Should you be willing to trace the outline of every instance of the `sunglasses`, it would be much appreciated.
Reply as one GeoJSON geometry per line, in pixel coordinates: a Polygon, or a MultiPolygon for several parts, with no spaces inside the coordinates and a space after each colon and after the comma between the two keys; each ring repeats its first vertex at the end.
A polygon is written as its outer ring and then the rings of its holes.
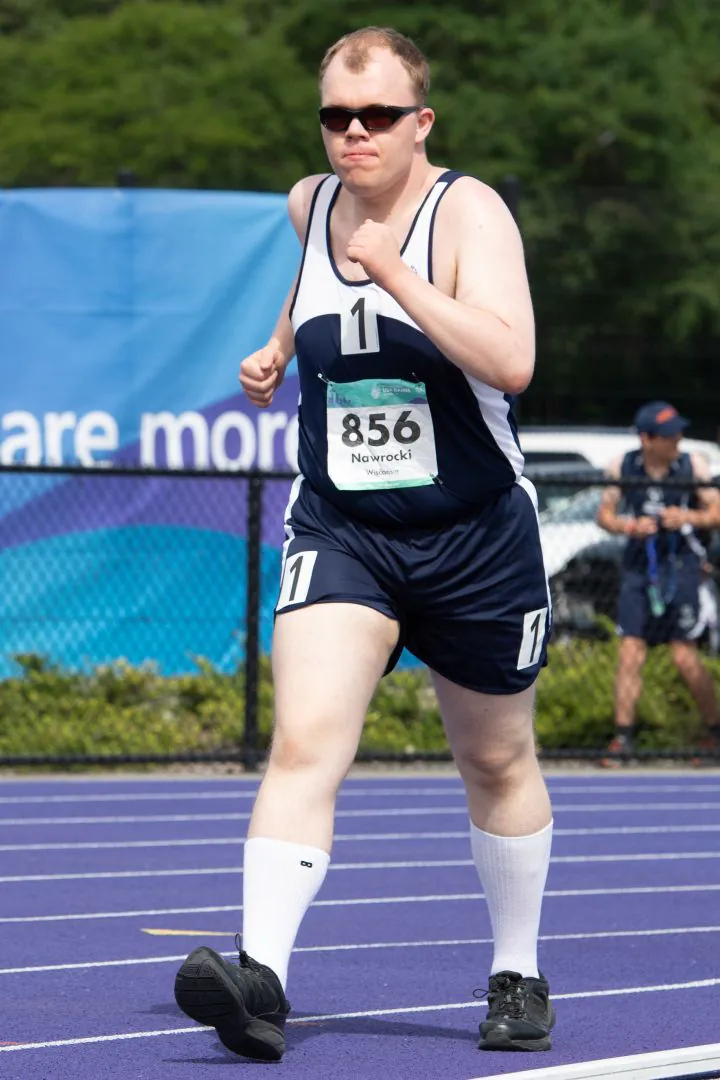
{"type": "Polygon", "coordinates": [[[404,107],[383,105],[372,105],[356,110],[335,106],[323,107],[319,109],[319,116],[321,124],[329,131],[336,133],[342,133],[347,131],[353,119],[358,119],[364,129],[368,132],[380,132],[387,131],[403,117],[423,109],[422,105],[408,106],[404,107]]]}

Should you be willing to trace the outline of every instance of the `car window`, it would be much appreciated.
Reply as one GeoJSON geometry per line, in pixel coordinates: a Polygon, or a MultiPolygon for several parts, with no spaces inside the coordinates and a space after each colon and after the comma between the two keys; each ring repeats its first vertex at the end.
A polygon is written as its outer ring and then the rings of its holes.
{"type": "Polygon", "coordinates": [[[603,491],[603,487],[589,487],[564,497],[555,499],[540,515],[543,524],[570,524],[588,522],[594,522],[598,511],[603,491]]]}

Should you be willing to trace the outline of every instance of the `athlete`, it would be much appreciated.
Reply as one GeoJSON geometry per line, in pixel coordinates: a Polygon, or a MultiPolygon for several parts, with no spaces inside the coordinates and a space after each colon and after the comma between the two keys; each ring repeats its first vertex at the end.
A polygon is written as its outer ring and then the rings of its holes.
{"type": "Polygon", "coordinates": [[[616,764],[632,752],[636,706],[642,691],[642,671],[648,647],[669,642],[671,657],[695,700],[706,725],[703,748],[720,750],[720,715],[713,680],[702,660],[695,640],[705,625],[700,613],[702,577],[708,554],[697,531],[720,527],[720,491],[710,487],[692,487],[692,481],[710,481],[708,462],[700,455],[680,452],[679,443],[688,422],[667,402],[655,401],[641,407],[634,420],[641,445],[613,463],[607,473],[610,479],[628,481],[624,487],[612,486],[605,490],[596,521],[607,531],[629,537],[624,552],[618,611],[619,632],[622,636],[615,689],[615,734],[608,748],[610,756],[604,764],[616,764]]]}
{"type": "Polygon", "coordinates": [[[526,481],[511,408],[513,397],[529,384],[535,363],[533,314],[519,231],[499,195],[478,180],[430,163],[424,147],[433,125],[427,61],[411,41],[394,31],[370,27],[348,35],[331,47],[322,62],[320,123],[331,172],[299,181],[289,195],[289,213],[304,248],[299,272],[269,344],[241,362],[240,383],[257,407],[268,407],[293,355],[297,356],[301,392],[298,476],[286,514],[286,540],[272,651],[276,722],[268,765],[254,808],[244,851],[243,926],[239,965],[202,946],[191,953],[176,976],[176,999],[187,1015],[216,1028],[224,1046],[246,1057],[275,1061],[283,1055],[288,962],[299,925],[324,880],[330,858],[336,795],[356,753],[368,704],[383,673],[392,669],[404,645],[430,668],[449,742],[467,793],[472,853],[487,900],[494,939],[486,1018],[480,1026],[481,1049],[549,1050],[554,1014],[537,960],[538,927],[550,855],[552,820],[548,793],[536,758],[533,731],[534,684],[546,657],[549,607],[533,487],[526,481]]]}

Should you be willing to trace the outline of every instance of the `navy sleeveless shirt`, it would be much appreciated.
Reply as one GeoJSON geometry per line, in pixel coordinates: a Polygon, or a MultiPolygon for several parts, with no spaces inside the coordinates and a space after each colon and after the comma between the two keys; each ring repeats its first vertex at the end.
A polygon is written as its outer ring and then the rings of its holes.
{"type": "MultiPolygon", "coordinates": [[[[312,202],[298,284],[290,312],[294,332],[300,384],[298,460],[300,471],[314,489],[348,516],[383,526],[424,526],[465,517],[497,493],[512,486],[522,474],[523,462],[512,411],[512,397],[466,374],[448,360],[389,294],[368,279],[352,282],[341,275],[331,249],[330,219],[341,188],[339,179],[331,174],[319,184],[312,202]]],[[[453,182],[462,174],[448,171],[440,176],[418,210],[402,249],[402,259],[416,274],[432,283],[433,232],[439,203],[453,182]]]]}

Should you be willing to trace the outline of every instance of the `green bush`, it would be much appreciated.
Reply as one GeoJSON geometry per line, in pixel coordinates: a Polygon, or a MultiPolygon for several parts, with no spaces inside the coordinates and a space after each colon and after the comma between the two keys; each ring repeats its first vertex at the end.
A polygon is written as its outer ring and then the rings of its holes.
{"type": "MultiPolygon", "coordinates": [[[[16,656],[20,674],[0,682],[0,755],[97,756],[237,752],[242,741],[245,700],[244,673],[222,674],[199,658],[196,673],[164,677],[150,664],[134,667],[122,661],[83,673],[64,671],[35,655],[16,656]]],[[[613,683],[618,644],[614,638],[604,641],[572,640],[550,646],[550,661],[539,680],[536,725],[538,744],[544,750],[599,748],[605,744],[613,728],[613,683]]],[[[443,752],[447,747],[437,703],[426,669],[401,670],[382,680],[371,702],[360,745],[363,752],[405,754],[443,752]]],[[[703,727],[693,702],[672,664],[667,648],[652,649],[645,670],[645,688],[638,710],[638,744],[645,749],[671,750],[695,745],[703,727]]],[[[262,658],[257,719],[263,748],[269,744],[272,725],[273,694],[269,659],[262,658]]],[[[720,659],[707,660],[716,681],[720,685],[720,659]]]]}
{"type": "MultiPolygon", "coordinates": [[[[614,680],[619,642],[614,638],[604,641],[576,639],[550,646],[549,665],[539,679],[536,715],[537,742],[543,749],[596,748],[606,744],[613,730],[614,704],[614,680]]],[[[644,671],[644,689],[637,711],[637,744],[640,748],[670,750],[696,745],[702,730],[702,722],[690,695],[672,663],[669,647],[663,646],[649,651],[644,671]]],[[[716,683],[720,687],[720,659],[706,659],[716,683]]]]}

